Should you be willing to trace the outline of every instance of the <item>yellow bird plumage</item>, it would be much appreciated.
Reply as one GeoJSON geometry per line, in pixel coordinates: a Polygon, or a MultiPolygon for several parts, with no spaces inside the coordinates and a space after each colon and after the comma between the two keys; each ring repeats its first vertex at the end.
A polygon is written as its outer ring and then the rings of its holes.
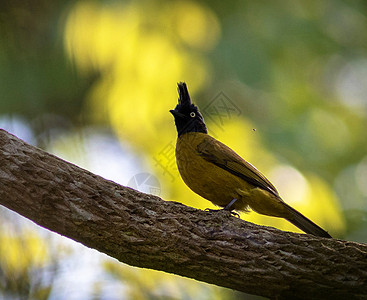
{"type": "Polygon", "coordinates": [[[174,115],[178,136],[176,147],[176,158],[179,171],[183,180],[191,190],[215,204],[229,210],[246,211],[250,208],[258,213],[271,216],[284,218],[307,233],[322,237],[331,237],[327,232],[284,202],[271,182],[252,165],[242,158],[231,149],[208,134],[204,120],[197,107],[192,103],[185,83],[178,83],[179,102],[175,109],[170,111],[174,115]]]}

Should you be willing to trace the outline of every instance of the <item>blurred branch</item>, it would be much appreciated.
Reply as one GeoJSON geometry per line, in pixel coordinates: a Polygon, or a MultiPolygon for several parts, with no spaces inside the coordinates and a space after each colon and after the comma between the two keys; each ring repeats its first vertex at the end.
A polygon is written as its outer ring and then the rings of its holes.
{"type": "Polygon", "coordinates": [[[285,232],[272,228],[256,225],[222,213],[213,213],[202,211],[173,202],[164,201],[158,197],[138,192],[102,178],[26,143],[3,130],[0,131],[0,203],[12,210],[32,220],[38,224],[106,254],[130,265],[165,271],[236,290],[273,298],[312,299],[339,298],[358,299],[367,297],[367,245],[332,239],[323,239],[308,235],[285,232]]]}

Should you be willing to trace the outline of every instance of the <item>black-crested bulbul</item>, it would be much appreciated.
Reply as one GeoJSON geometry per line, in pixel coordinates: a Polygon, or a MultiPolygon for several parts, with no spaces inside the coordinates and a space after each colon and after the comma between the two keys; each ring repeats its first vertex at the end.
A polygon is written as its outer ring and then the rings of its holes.
{"type": "Polygon", "coordinates": [[[242,158],[231,149],[208,134],[203,117],[196,106],[192,103],[185,83],[178,83],[179,96],[178,104],[174,110],[170,110],[174,117],[178,135],[176,147],[176,158],[179,172],[183,180],[190,189],[209,201],[228,210],[246,211],[250,208],[258,213],[270,216],[284,218],[305,232],[316,236],[332,238],[327,232],[284,202],[271,182],[251,164],[242,158]]]}

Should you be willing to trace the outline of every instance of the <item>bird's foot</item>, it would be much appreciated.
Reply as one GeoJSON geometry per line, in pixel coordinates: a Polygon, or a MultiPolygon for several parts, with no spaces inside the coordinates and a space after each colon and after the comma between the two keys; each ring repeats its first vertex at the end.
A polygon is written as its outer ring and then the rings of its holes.
{"type": "Polygon", "coordinates": [[[214,212],[226,212],[230,213],[230,215],[240,218],[240,215],[236,212],[234,212],[232,207],[233,205],[237,200],[236,198],[232,200],[230,200],[232,201],[228,204],[222,209],[212,209],[206,208],[205,211],[214,212]]]}
{"type": "Polygon", "coordinates": [[[220,209],[212,209],[206,208],[205,211],[214,212],[221,212],[225,213],[229,215],[236,216],[234,217],[240,218],[240,215],[236,212],[225,209],[226,208],[220,209]]]}

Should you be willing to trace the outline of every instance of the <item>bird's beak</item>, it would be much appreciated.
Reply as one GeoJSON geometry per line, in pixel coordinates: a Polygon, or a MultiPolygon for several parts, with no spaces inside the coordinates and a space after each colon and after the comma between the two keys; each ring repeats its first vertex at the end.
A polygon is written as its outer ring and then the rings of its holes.
{"type": "Polygon", "coordinates": [[[170,112],[174,117],[178,116],[176,117],[184,117],[184,115],[176,110],[170,110],[170,112]]]}

